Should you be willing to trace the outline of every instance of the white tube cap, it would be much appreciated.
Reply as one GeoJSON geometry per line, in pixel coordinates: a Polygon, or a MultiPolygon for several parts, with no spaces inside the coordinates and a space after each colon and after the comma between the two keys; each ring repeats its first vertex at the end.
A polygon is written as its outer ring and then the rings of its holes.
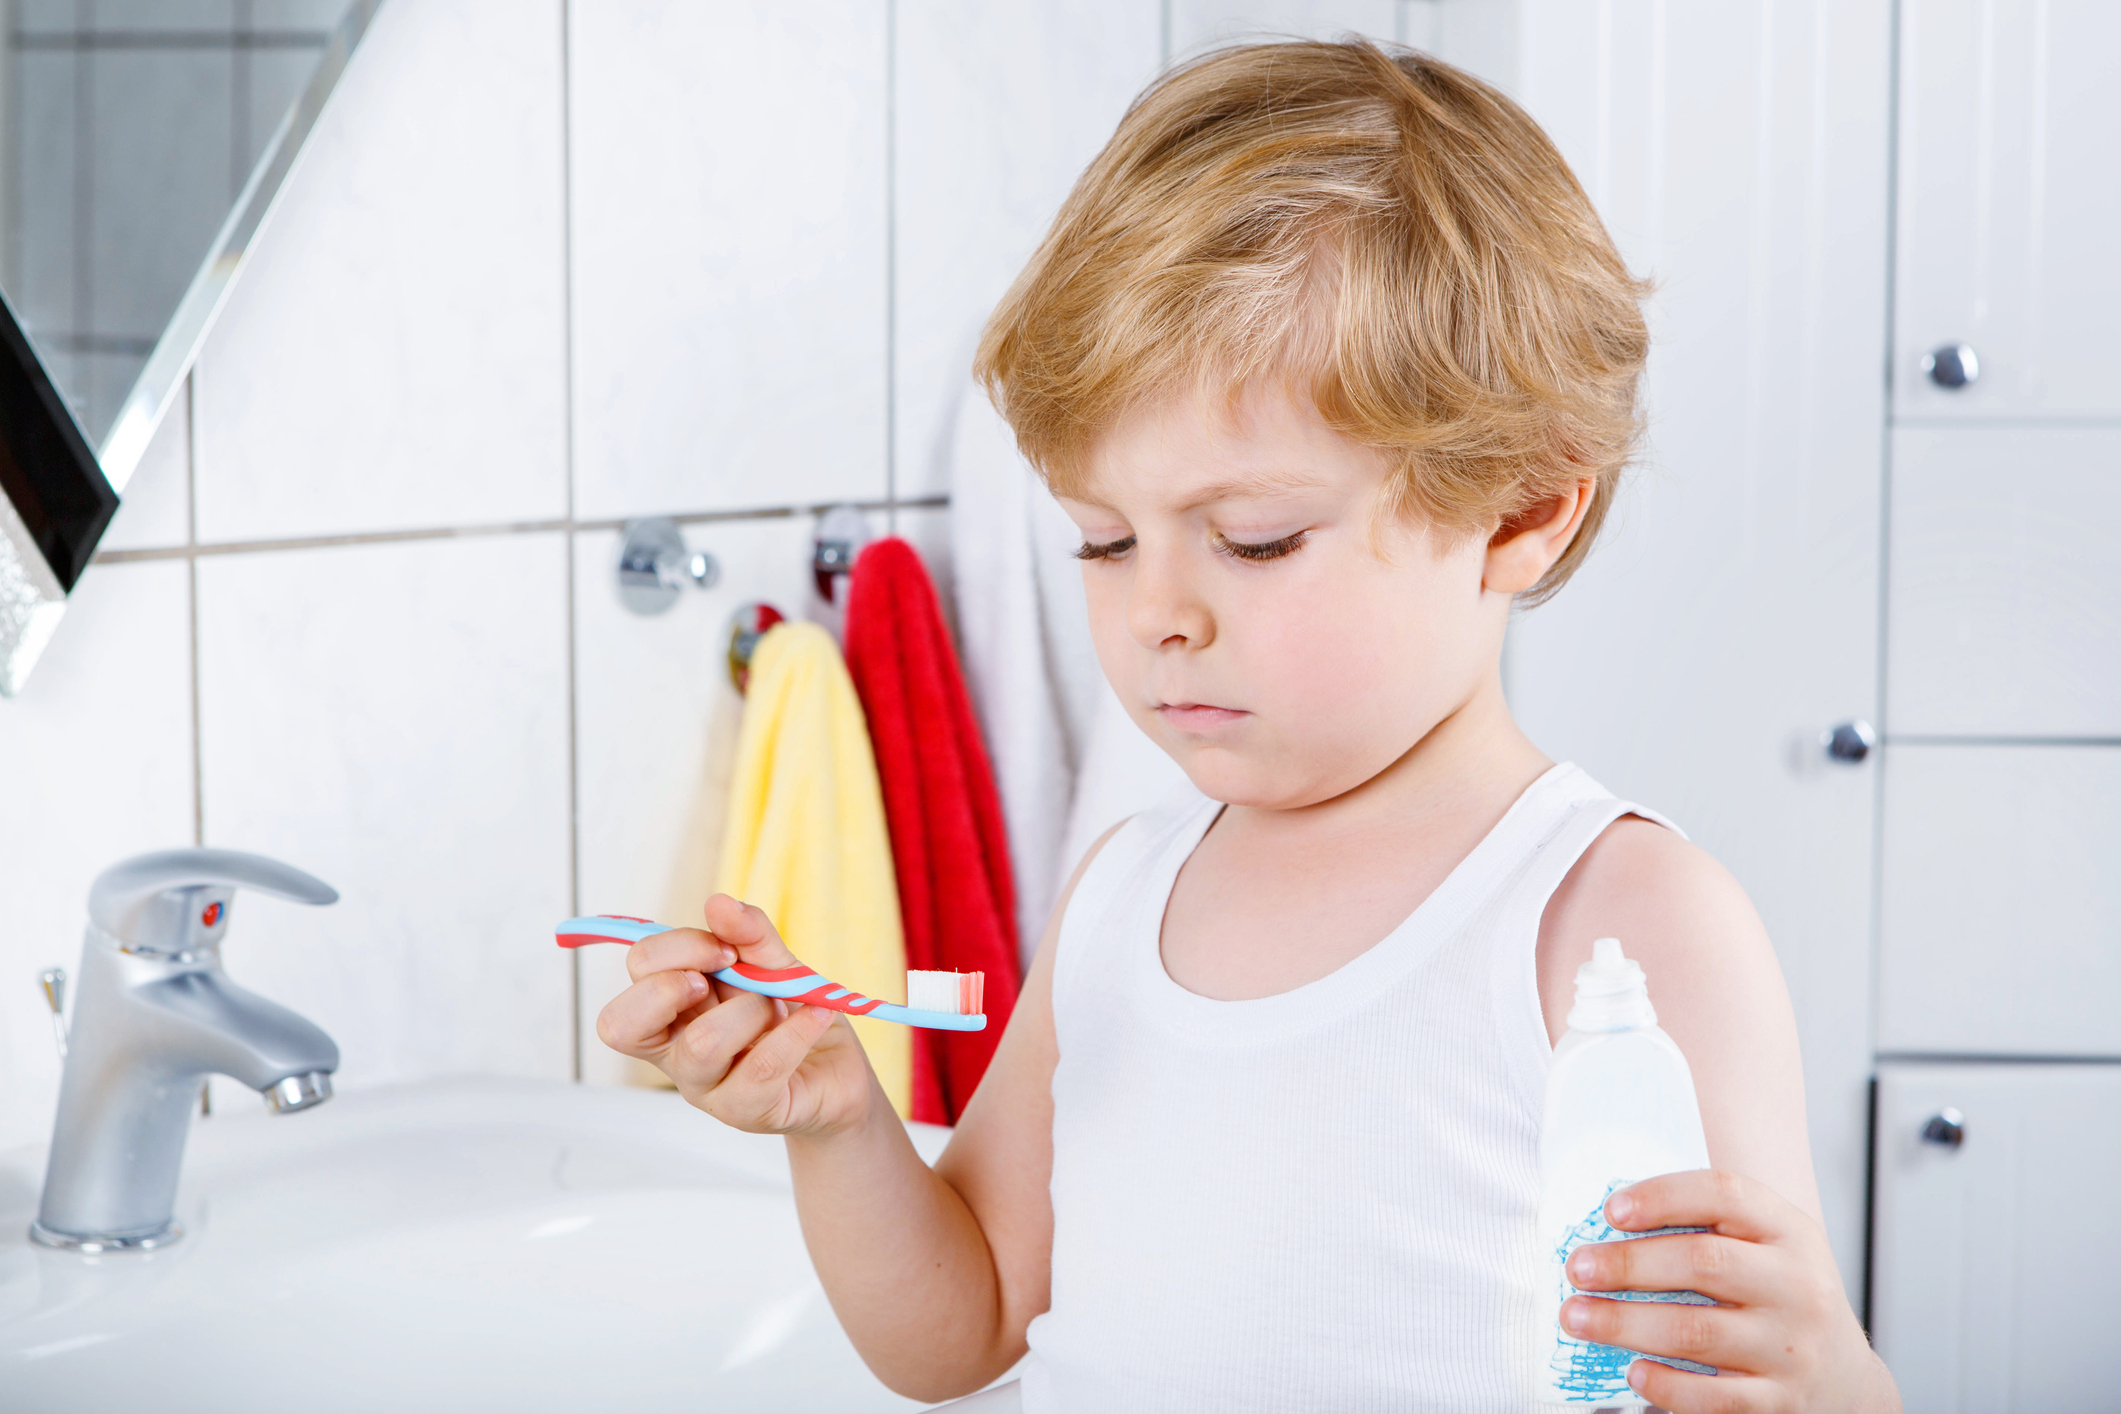
{"type": "Polygon", "coordinates": [[[1657,1017],[1648,997],[1645,974],[1639,964],[1626,957],[1619,939],[1605,937],[1594,942],[1591,960],[1578,969],[1575,984],[1575,1000],[1566,1020],[1571,1030],[1593,1032],[1611,1032],[1655,1026],[1657,1017]]]}

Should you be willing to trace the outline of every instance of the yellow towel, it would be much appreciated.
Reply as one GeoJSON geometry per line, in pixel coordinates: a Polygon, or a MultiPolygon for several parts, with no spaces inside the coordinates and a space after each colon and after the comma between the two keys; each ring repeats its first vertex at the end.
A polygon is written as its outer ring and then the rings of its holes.
{"type": "MultiPolygon", "coordinates": [[[[763,634],[754,653],[729,799],[717,888],[766,911],[797,958],[825,977],[871,997],[903,1000],[906,962],[887,823],[865,715],[831,634],[814,624],[785,622],[763,634]]],[[[910,1111],[911,1043],[905,1027],[854,1017],[853,1026],[889,1098],[902,1117],[910,1111]]]]}

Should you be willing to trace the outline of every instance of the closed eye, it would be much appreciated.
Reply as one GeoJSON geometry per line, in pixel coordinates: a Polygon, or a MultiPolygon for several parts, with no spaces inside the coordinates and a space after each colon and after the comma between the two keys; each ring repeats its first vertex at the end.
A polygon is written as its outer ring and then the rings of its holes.
{"type": "Polygon", "coordinates": [[[1075,559],[1089,561],[1111,559],[1123,555],[1135,546],[1137,537],[1130,535],[1113,541],[1100,543],[1086,542],[1075,552],[1075,559]]]}
{"type": "Polygon", "coordinates": [[[1217,552],[1248,561],[1262,561],[1280,558],[1293,553],[1306,542],[1309,532],[1305,530],[1268,542],[1240,542],[1230,540],[1218,533],[1214,536],[1214,547],[1217,552]]]}

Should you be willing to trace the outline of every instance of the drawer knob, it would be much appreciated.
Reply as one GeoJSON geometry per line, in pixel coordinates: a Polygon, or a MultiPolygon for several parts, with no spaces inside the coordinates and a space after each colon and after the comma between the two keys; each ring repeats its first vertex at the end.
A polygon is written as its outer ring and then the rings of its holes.
{"type": "Polygon", "coordinates": [[[1859,719],[1837,724],[1823,736],[1822,743],[1828,756],[1833,760],[1852,764],[1864,761],[1876,745],[1876,733],[1868,722],[1859,719]]]}
{"type": "Polygon", "coordinates": [[[1965,1123],[1963,1114],[1954,1107],[1944,1107],[1927,1120],[1919,1133],[1923,1142],[1956,1151],[1963,1144],[1965,1136],[1965,1123]]]}
{"type": "Polygon", "coordinates": [[[1980,364],[1975,349],[1963,342],[1943,345],[1924,355],[1921,364],[1922,370],[1937,386],[1949,390],[1957,390],[1976,383],[1980,375],[1980,364]]]}

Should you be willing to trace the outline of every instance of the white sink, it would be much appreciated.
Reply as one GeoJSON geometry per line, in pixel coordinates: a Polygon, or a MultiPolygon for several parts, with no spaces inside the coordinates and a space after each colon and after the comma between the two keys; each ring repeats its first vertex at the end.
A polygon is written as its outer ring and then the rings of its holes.
{"type": "MultiPolygon", "coordinates": [[[[88,1257],[32,1245],[26,1235],[43,1177],[41,1149],[0,1154],[0,1405],[12,1414],[144,1409],[222,1414],[250,1411],[598,1411],[628,1407],[715,1411],[915,1409],[869,1375],[833,1317],[801,1243],[781,1141],[733,1132],[663,1092],[533,1082],[464,1081],[342,1095],[310,1112],[276,1117],[246,1107],[194,1122],[177,1211],[187,1236],[164,1252],[88,1257]]],[[[932,1162],[947,1131],[912,1125],[917,1146],[932,1162]]]]}

